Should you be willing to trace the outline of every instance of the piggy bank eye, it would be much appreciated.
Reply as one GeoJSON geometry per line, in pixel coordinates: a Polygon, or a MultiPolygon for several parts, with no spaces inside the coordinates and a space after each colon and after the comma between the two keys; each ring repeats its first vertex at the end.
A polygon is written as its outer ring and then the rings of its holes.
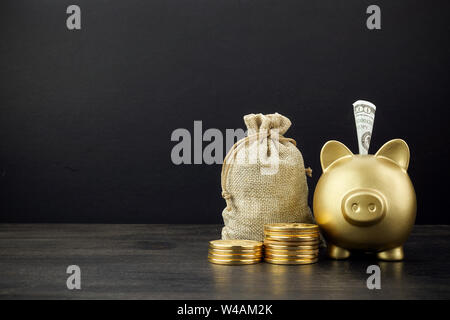
{"type": "Polygon", "coordinates": [[[357,203],[353,203],[351,207],[353,212],[358,212],[359,210],[359,205],[357,203]]]}

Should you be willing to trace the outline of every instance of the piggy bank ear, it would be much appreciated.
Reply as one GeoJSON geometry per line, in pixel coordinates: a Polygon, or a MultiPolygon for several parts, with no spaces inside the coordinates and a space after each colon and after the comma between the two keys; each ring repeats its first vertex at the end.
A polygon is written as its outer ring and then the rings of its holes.
{"type": "Polygon", "coordinates": [[[399,165],[399,166],[405,170],[407,170],[409,164],[410,154],[409,148],[405,141],[401,139],[393,139],[386,143],[379,149],[375,155],[376,157],[380,157],[389,159],[393,161],[399,165]]]}
{"type": "Polygon", "coordinates": [[[335,161],[344,157],[348,157],[354,155],[345,145],[338,141],[332,140],[326,143],[322,148],[320,158],[322,169],[325,172],[328,167],[335,161]]]}

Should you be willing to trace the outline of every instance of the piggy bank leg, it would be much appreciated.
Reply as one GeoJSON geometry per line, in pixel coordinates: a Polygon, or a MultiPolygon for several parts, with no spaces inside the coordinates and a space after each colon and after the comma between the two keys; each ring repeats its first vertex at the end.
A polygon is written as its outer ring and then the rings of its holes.
{"type": "Polygon", "coordinates": [[[347,250],[343,248],[337,246],[330,243],[328,243],[327,248],[327,252],[329,257],[333,259],[338,259],[338,260],[342,259],[346,259],[350,256],[350,252],[347,250]]]}
{"type": "Polygon", "coordinates": [[[377,253],[377,255],[378,259],[390,261],[398,261],[403,260],[404,257],[403,246],[400,246],[395,248],[377,253]]]}

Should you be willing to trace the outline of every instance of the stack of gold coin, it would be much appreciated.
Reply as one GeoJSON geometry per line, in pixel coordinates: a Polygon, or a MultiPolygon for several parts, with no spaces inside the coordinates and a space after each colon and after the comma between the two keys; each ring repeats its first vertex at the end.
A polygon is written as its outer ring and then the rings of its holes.
{"type": "Polygon", "coordinates": [[[211,263],[227,265],[236,265],[253,264],[261,262],[262,258],[262,251],[263,247],[262,242],[250,240],[212,240],[209,245],[208,259],[211,263]]]}
{"type": "Polygon", "coordinates": [[[318,260],[320,237],[318,226],[314,224],[296,223],[275,223],[273,224],[266,224],[264,227],[265,240],[264,241],[264,248],[265,252],[264,259],[267,262],[275,264],[309,264],[317,262],[318,260]]]}

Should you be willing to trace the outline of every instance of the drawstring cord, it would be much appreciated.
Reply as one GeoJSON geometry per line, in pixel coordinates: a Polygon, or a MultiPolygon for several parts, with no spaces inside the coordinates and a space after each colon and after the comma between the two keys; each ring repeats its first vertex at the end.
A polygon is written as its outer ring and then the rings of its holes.
{"type": "Polygon", "coordinates": [[[312,168],[308,167],[309,168],[305,168],[305,172],[308,177],[312,177],[312,172],[313,172],[312,168]]]}

